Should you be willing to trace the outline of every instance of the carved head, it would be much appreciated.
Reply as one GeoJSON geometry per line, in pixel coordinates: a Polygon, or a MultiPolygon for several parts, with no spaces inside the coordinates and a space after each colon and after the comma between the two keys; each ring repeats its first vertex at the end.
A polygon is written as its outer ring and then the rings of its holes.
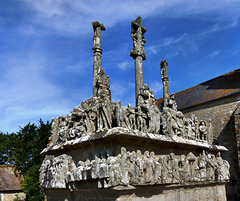
{"type": "Polygon", "coordinates": [[[206,126],[206,122],[203,120],[201,120],[200,123],[200,125],[205,126],[206,126]]]}
{"type": "Polygon", "coordinates": [[[123,155],[127,153],[127,151],[125,147],[121,147],[121,155],[123,155]]]}
{"type": "Polygon", "coordinates": [[[153,159],[155,159],[155,154],[152,150],[152,152],[150,152],[150,157],[153,159]]]}
{"type": "Polygon", "coordinates": [[[170,158],[169,156],[170,160],[174,160],[175,158],[175,154],[174,153],[170,153],[170,158]]]}
{"type": "Polygon", "coordinates": [[[137,150],[137,153],[136,153],[139,158],[140,156],[141,158],[142,154],[140,150],[137,150]]]}
{"type": "Polygon", "coordinates": [[[169,98],[170,96],[170,99],[175,100],[175,94],[170,94],[169,98]]]}
{"type": "Polygon", "coordinates": [[[85,165],[86,164],[82,161],[79,161],[78,164],[78,166],[80,166],[84,167],[85,165]]]}
{"type": "Polygon", "coordinates": [[[145,151],[144,153],[144,157],[145,155],[148,159],[150,157],[149,152],[150,151],[145,151]]]}

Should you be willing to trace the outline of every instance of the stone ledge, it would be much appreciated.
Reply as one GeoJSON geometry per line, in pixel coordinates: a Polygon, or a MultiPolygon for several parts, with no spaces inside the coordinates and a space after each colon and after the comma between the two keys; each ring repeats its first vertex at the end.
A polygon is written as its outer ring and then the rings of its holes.
{"type": "Polygon", "coordinates": [[[82,137],[68,141],[67,142],[55,145],[51,145],[51,144],[40,153],[42,154],[46,154],[54,151],[63,150],[67,147],[71,146],[73,150],[75,145],[83,144],[89,142],[94,142],[95,140],[106,139],[110,137],[119,136],[124,137],[135,138],[138,140],[145,140],[143,139],[153,140],[157,142],[163,143],[183,145],[186,146],[186,145],[193,146],[193,147],[206,149],[214,151],[228,151],[228,149],[223,146],[217,145],[213,145],[209,144],[206,142],[202,141],[198,141],[187,139],[181,137],[175,136],[167,136],[160,134],[145,133],[137,130],[132,130],[125,128],[120,127],[116,127],[111,129],[99,132],[97,134],[89,133],[84,134],[82,137]]]}

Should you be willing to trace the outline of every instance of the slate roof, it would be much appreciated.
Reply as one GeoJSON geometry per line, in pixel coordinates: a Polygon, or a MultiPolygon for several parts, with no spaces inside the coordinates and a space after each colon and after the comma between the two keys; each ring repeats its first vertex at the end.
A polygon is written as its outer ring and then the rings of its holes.
{"type": "MultiPolygon", "coordinates": [[[[217,99],[221,98],[238,93],[240,92],[240,69],[237,69],[237,70],[227,73],[202,83],[176,93],[175,92],[175,97],[178,107],[179,110],[188,108],[197,105],[217,99]]],[[[160,108],[161,107],[163,98],[159,98],[161,99],[157,99],[157,104],[160,108]]]]}
{"type": "Polygon", "coordinates": [[[14,167],[12,166],[0,166],[0,192],[9,191],[17,191],[22,190],[21,185],[21,179],[20,177],[15,175],[14,172],[14,167]]]}

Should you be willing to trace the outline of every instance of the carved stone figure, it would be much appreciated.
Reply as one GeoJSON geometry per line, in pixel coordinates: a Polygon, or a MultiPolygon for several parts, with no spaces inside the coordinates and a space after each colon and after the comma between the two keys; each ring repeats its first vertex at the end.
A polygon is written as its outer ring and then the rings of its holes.
{"type": "Polygon", "coordinates": [[[185,137],[188,139],[192,139],[192,135],[194,135],[192,133],[191,122],[189,118],[185,118],[184,124],[185,126],[185,137]]]}
{"type": "Polygon", "coordinates": [[[197,174],[196,175],[195,180],[200,181],[205,181],[206,179],[206,167],[207,163],[206,160],[206,156],[205,151],[203,151],[198,160],[198,165],[196,170],[197,174]]]}
{"type": "Polygon", "coordinates": [[[92,24],[94,31],[93,42],[94,44],[93,49],[97,48],[101,48],[101,31],[105,31],[105,28],[103,24],[98,22],[99,21],[94,21],[96,22],[92,22],[92,24]]]}
{"type": "Polygon", "coordinates": [[[99,115],[97,124],[98,126],[98,131],[96,132],[103,130],[109,129],[112,128],[112,114],[111,107],[108,102],[102,101],[100,103],[99,115]]]}
{"type": "Polygon", "coordinates": [[[180,178],[179,180],[178,165],[178,161],[175,157],[175,154],[174,153],[170,153],[167,163],[168,165],[168,182],[166,183],[175,183],[179,182],[180,178]]]}
{"type": "Polygon", "coordinates": [[[170,125],[171,119],[171,115],[169,111],[169,108],[168,107],[164,107],[163,109],[163,113],[162,114],[161,119],[162,133],[165,135],[170,135],[171,131],[171,123],[170,125]]]}
{"type": "Polygon", "coordinates": [[[184,119],[183,121],[184,116],[182,112],[181,111],[177,111],[176,116],[177,127],[177,131],[176,132],[177,136],[183,136],[181,137],[185,136],[184,131],[184,119]]]}
{"type": "Polygon", "coordinates": [[[98,188],[108,188],[108,183],[107,181],[109,176],[108,171],[108,166],[105,158],[102,158],[99,162],[99,166],[98,179],[99,177],[98,184],[98,188]]]}
{"type": "Polygon", "coordinates": [[[136,175],[137,181],[139,184],[143,184],[144,182],[144,161],[142,157],[142,154],[140,150],[137,150],[136,155],[136,175]]]}
{"type": "Polygon", "coordinates": [[[191,152],[187,155],[187,160],[189,161],[190,165],[190,181],[194,181],[195,177],[195,173],[196,175],[195,170],[194,163],[196,159],[195,155],[191,152]]]}
{"type": "Polygon", "coordinates": [[[117,157],[111,157],[111,158],[108,165],[109,169],[109,182],[108,186],[110,187],[111,186],[116,186],[121,184],[121,180],[122,176],[121,171],[120,162],[117,157]]]}
{"type": "Polygon", "coordinates": [[[179,171],[179,176],[180,182],[185,182],[189,181],[190,177],[189,170],[188,160],[187,162],[186,157],[185,155],[181,155],[180,157],[179,164],[179,168],[178,173],[179,171]]]}
{"type": "Polygon", "coordinates": [[[148,151],[145,151],[143,161],[144,159],[144,166],[145,178],[145,182],[148,183],[153,183],[154,176],[153,173],[154,173],[155,165],[153,161],[152,156],[150,159],[150,155],[148,151]]]}
{"type": "Polygon", "coordinates": [[[202,121],[201,119],[199,127],[200,135],[200,139],[206,141],[207,141],[207,135],[208,129],[206,125],[206,123],[203,119],[202,121]]]}
{"type": "Polygon", "coordinates": [[[174,94],[170,94],[169,100],[168,103],[168,107],[176,111],[177,111],[177,104],[175,100],[175,95],[174,94]]]}
{"type": "Polygon", "coordinates": [[[229,163],[225,160],[222,159],[220,152],[218,152],[216,156],[216,163],[217,169],[216,167],[217,180],[224,181],[224,180],[228,180],[230,177],[229,169],[230,167],[229,163]]]}
{"type": "Polygon", "coordinates": [[[164,184],[168,182],[168,165],[165,157],[163,156],[160,157],[158,162],[160,163],[161,169],[161,181],[159,181],[159,182],[164,184]]]}
{"type": "Polygon", "coordinates": [[[98,165],[96,160],[92,160],[91,163],[91,178],[96,179],[97,179],[98,175],[98,165]]]}
{"type": "Polygon", "coordinates": [[[43,187],[54,188],[66,188],[66,184],[69,180],[70,176],[72,179],[73,175],[72,172],[75,172],[76,167],[73,162],[72,157],[65,154],[56,157],[50,156],[46,156],[44,161],[40,169],[40,178],[41,184],[39,185],[43,187]],[[47,178],[42,178],[46,175],[48,175],[47,178]]]}
{"type": "Polygon", "coordinates": [[[128,120],[130,125],[130,129],[136,129],[136,125],[135,114],[135,108],[132,107],[131,104],[128,104],[127,108],[128,114],[128,120]]]}
{"type": "Polygon", "coordinates": [[[208,119],[207,122],[208,131],[207,136],[207,140],[209,144],[212,144],[213,142],[213,127],[211,121],[211,119],[208,119]]]}
{"type": "Polygon", "coordinates": [[[79,161],[78,164],[78,166],[75,173],[75,180],[77,181],[86,180],[87,178],[85,169],[85,165],[83,161],[79,161]]]}
{"type": "Polygon", "coordinates": [[[44,160],[40,169],[40,187],[51,188],[51,182],[53,178],[53,169],[52,171],[53,166],[53,162],[54,156],[52,155],[47,155],[44,160]]]}
{"type": "Polygon", "coordinates": [[[108,101],[108,100],[110,101],[111,100],[111,96],[110,85],[109,76],[106,76],[105,71],[103,68],[99,68],[99,69],[96,79],[96,96],[101,98],[102,99],[108,101]]]}
{"type": "Polygon", "coordinates": [[[125,147],[122,147],[121,150],[121,157],[120,162],[122,175],[122,179],[121,181],[123,185],[128,186],[129,184],[128,166],[128,165],[127,161],[129,156],[128,157],[127,151],[125,147]]]}
{"type": "Polygon", "coordinates": [[[147,132],[147,114],[142,111],[140,107],[138,107],[136,112],[137,118],[137,129],[140,131],[147,132]]]}
{"type": "Polygon", "coordinates": [[[127,162],[128,162],[128,167],[129,183],[131,184],[135,184],[136,182],[136,166],[135,161],[136,163],[136,158],[134,156],[134,152],[130,153],[129,154],[129,158],[127,162]]]}
{"type": "Polygon", "coordinates": [[[151,99],[154,100],[153,102],[152,100],[152,106],[151,104],[148,108],[149,126],[148,131],[150,133],[154,133],[159,134],[160,132],[160,122],[161,114],[158,108],[155,103],[155,97],[153,94],[154,97],[151,99]]]}
{"type": "Polygon", "coordinates": [[[179,128],[178,125],[177,118],[178,120],[177,115],[177,111],[172,109],[168,107],[166,107],[163,112],[164,114],[165,112],[164,118],[166,118],[166,119],[162,121],[166,121],[167,126],[168,130],[170,136],[177,135],[178,133],[179,128]]]}
{"type": "Polygon", "coordinates": [[[133,42],[133,50],[131,50],[130,57],[131,55],[134,59],[137,56],[142,56],[144,61],[146,58],[146,57],[144,49],[144,45],[146,41],[145,37],[144,39],[144,33],[148,30],[142,26],[142,20],[140,16],[138,16],[133,22],[132,20],[131,27],[131,34],[133,42]]]}
{"type": "Polygon", "coordinates": [[[210,154],[207,154],[206,163],[206,179],[210,181],[214,181],[215,179],[215,175],[216,163],[213,159],[212,154],[208,153],[210,154]]]}

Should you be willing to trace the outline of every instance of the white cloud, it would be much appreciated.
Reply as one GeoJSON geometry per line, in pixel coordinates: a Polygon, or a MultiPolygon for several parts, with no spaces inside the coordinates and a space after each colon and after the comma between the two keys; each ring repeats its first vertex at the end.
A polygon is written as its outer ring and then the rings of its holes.
{"type": "Polygon", "coordinates": [[[125,61],[117,64],[118,68],[122,69],[120,70],[125,70],[133,66],[132,65],[130,62],[125,61]]]}
{"type": "Polygon", "coordinates": [[[171,17],[181,17],[208,12],[224,12],[223,19],[229,13],[236,15],[236,20],[239,15],[236,8],[238,6],[239,8],[239,2],[232,0],[222,0],[217,3],[213,0],[197,0],[193,1],[187,0],[164,0],[160,1],[152,0],[144,1],[146,0],[139,0],[137,3],[133,0],[118,0],[114,1],[110,0],[100,0],[102,1],[92,0],[85,1],[83,0],[70,0],[72,1],[64,0],[24,0],[25,4],[29,6],[35,14],[30,20],[34,23],[41,24],[57,31],[61,33],[78,35],[87,33],[93,29],[88,25],[93,21],[98,20],[104,23],[106,27],[110,27],[121,21],[128,20],[128,21],[133,19],[140,15],[144,18],[151,16],[171,15],[171,17]],[[230,10],[230,12],[226,12],[226,10],[230,10]]]}
{"type": "Polygon", "coordinates": [[[146,51],[150,54],[158,55],[161,54],[165,53],[164,57],[167,59],[180,55],[185,56],[189,53],[199,52],[199,48],[197,44],[197,38],[195,35],[194,38],[191,34],[183,33],[182,35],[174,37],[167,37],[153,45],[150,46],[146,48],[146,51]]]}
{"type": "Polygon", "coordinates": [[[21,123],[27,124],[30,120],[42,118],[48,116],[50,118],[57,115],[69,113],[70,109],[69,106],[74,104],[70,97],[64,96],[65,92],[61,86],[51,83],[51,79],[48,78],[48,63],[44,56],[35,52],[25,54],[25,57],[13,55],[5,55],[0,66],[1,69],[5,69],[2,73],[0,79],[0,107],[1,111],[0,124],[0,130],[6,130],[10,132],[15,131],[21,123]]]}
{"type": "Polygon", "coordinates": [[[218,56],[221,52],[221,50],[214,50],[215,51],[212,51],[210,55],[207,56],[211,58],[218,56]]]}

